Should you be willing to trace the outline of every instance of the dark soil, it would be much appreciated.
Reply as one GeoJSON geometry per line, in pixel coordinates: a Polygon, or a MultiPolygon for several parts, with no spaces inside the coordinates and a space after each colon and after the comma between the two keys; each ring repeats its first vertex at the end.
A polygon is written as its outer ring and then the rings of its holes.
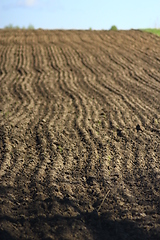
{"type": "Polygon", "coordinates": [[[160,239],[160,38],[151,34],[139,31],[77,31],[9,30],[0,30],[0,236],[0,240],[31,239],[37,240],[66,239],[70,240],[75,239],[143,240],[160,239]]]}

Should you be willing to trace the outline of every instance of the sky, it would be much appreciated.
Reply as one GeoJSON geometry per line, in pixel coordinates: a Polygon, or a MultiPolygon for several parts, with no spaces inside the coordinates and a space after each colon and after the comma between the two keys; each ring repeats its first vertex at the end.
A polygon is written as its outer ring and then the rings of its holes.
{"type": "Polygon", "coordinates": [[[133,29],[148,28],[160,28],[160,0],[0,0],[0,28],[3,28],[11,23],[14,26],[24,27],[28,27],[30,23],[34,28],[53,29],[87,29],[91,28],[96,30],[100,30],[104,29],[107,30],[111,28],[111,26],[116,25],[118,29],[123,30],[133,29]]]}

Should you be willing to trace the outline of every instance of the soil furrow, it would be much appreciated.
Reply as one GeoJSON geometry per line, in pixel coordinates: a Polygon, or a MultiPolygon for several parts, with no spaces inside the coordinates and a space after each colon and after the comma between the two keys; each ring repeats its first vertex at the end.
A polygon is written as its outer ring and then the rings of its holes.
{"type": "MultiPolygon", "coordinates": [[[[7,128],[3,125],[2,125],[0,130],[1,132],[1,154],[2,156],[0,168],[1,169],[0,172],[0,176],[2,179],[2,176],[6,174],[7,169],[10,168],[11,162],[12,155],[11,157],[11,155],[12,147],[10,143],[10,139],[8,137],[8,132],[7,128]]],[[[3,182],[3,179],[0,180],[3,182]]]]}
{"type": "Polygon", "coordinates": [[[159,54],[160,46],[158,37],[139,31],[108,31],[44,30],[0,30],[0,177],[0,236],[4,239],[124,239],[160,239],[160,183],[160,170],[159,166],[160,156],[160,90],[159,54]]]}

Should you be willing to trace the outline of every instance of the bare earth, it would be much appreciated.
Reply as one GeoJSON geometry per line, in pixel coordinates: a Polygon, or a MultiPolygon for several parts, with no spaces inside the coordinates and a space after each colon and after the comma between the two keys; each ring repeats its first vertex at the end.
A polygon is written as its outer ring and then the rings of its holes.
{"type": "Polygon", "coordinates": [[[151,34],[133,30],[127,31],[80,31],[72,30],[68,31],[18,30],[0,30],[0,236],[0,240],[30,239],[39,240],[64,239],[125,240],[139,239],[143,240],[160,239],[160,38],[151,34]]]}

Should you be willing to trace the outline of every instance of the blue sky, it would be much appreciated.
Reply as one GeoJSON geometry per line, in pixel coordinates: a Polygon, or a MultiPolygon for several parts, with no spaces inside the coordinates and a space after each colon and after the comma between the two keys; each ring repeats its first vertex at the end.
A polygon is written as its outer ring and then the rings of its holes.
{"type": "Polygon", "coordinates": [[[135,29],[140,28],[160,28],[160,0],[0,0],[0,28],[2,28],[9,24],[13,24],[13,26],[26,27],[31,23],[35,28],[54,29],[89,29],[90,27],[93,29],[110,29],[111,25],[116,25],[119,29],[123,29],[125,30],[133,28],[135,29]]]}

